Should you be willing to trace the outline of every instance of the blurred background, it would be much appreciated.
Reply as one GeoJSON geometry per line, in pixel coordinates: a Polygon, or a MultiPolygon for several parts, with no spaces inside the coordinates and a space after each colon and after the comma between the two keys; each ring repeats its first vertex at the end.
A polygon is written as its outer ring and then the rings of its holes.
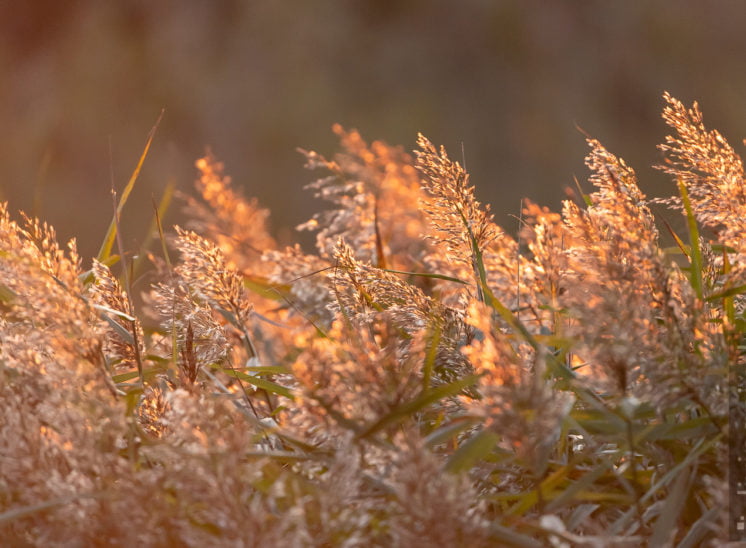
{"type": "MultiPolygon", "coordinates": [[[[285,243],[296,238],[291,230],[320,206],[301,187],[315,177],[305,170],[296,146],[331,155],[337,147],[331,124],[359,129],[368,140],[380,139],[412,149],[419,130],[460,160],[463,151],[480,199],[492,203],[498,222],[514,232],[522,196],[557,208],[574,176],[586,180],[584,139],[577,126],[597,138],[637,170],[643,190],[653,196],[671,194],[673,185],[650,167],[660,158],[655,148],[667,132],[660,116],[664,89],[688,103],[699,99],[709,126],[720,130],[739,151],[746,129],[746,3],[691,0],[634,2],[513,0],[287,0],[278,3],[265,0],[130,0],[115,2],[84,0],[15,2],[0,0],[0,199],[54,223],[63,239],[76,235],[84,255],[95,254],[112,215],[110,173],[121,191],[162,108],[166,112],[135,190],[124,211],[125,245],[135,250],[152,215],[151,197],[158,199],[170,180],[189,191],[195,176],[194,161],[209,146],[244,192],[271,208],[274,231],[285,243]]],[[[313,239],[305,232],[300,238],[307,246],[313,239]]],[[[165,222],[179,221],[174,209],[165,222]]]]}

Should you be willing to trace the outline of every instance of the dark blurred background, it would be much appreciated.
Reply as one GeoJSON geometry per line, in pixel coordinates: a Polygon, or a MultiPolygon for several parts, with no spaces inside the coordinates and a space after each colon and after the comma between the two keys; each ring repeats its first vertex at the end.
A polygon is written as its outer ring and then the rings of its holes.
{"type": "Polygon", "coordinates": [[[110,171],[121,190],[136,163],[150,129],[163,107],[166,112],[138,184],[124,212],[125,243],[135,249],[152,215],[151,195],[158,199],[168,181],[174,180],[181,189],[190,189],[195,176],[194,161],[209,145],[238,185],[272,209],[274,232],[286,241],[294,237],[290,231],[319,207],[302,188],[314,175],[304,171],[296,146],[332,154],[337,141],[329,129],[334,122],[359,129],[365,137],[413,148],[417,131],[446,146],[456,159],[464,155],[481,199],[492,203],[499,223],[513,228],[522,196],[556,207],[574,178],[588,177],[583,163],[586,147],[578,125],[636,168],[648,195],[665,195],[673,190],[666,178],[649,167],[659,159],[655,147],[667,132],[659,116],[664,89],[687,102],[700,100],[708,125],[720,129],[738,149],[746,130],[746,2],[656,1],[635,2],[516,0],[299,0],[295,1],[179,0],[102,2],[95,0],[9,2],[0,3],[0,199],[52,222],[64,239],[77,235],[83,253],[94,254],[111,217],[110,171]]]}

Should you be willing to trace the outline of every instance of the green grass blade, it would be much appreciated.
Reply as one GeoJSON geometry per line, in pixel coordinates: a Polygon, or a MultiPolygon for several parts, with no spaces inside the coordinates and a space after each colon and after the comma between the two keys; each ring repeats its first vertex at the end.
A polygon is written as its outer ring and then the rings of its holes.
{"type": "MultiPolygon", "coordinates": [[[[505,322],[509,325],[519,334],[539,353],[543,352],[542,346],[510,309],[503,304],[494,294],[487,284],[487,277],[482,252],[468,223],[462,214],[462,219],[466,227],[470,240],[477,283],[480,295],[483,301],[499,314],[505,322]]],[[[558,361],[552,353],[545,353],[547,366],[551,369],[552,374],[564,379],[573,379],[573,374],[565,365],[558,361]]]]}
{"type": "Polygon", "coordinates": [[[498,435],[488,430],[482,430],[461,446],[451,457],[446,464],[445,470],[452,473],[459,473],[470,469],[475,463],[488,455],[492,450],[500,439],[498,435]]]}
{"type": "Polygon", "coordinates": [[[279,384],[257,376],[247,374],[236,370],[223,368],[215,364],[212,368],[220,371],[229,376],[235,378],[248,382],[256,387],[267,391],[290,399],[294,399],[294,396],[288,388],[279,384]]]}
{"type": "MultiPolygon", "coordinates": [[[[568,480],[569,474],[574,471],[574,467],[570,465],[566,465],[559,468],[543,480],[539,485],[539,489],[545,496],[553,491],[562,483],[568,480]]],[[[508,515],[521,516],[538,503],[538,494],[536,488],[526,492],[519,498],[518,502],[507,511],[508,515]]]]}
{"type": "Polygon", "coordinates": [[[243,284],[245,288],[262,297],[272,300],[282,301],[287,297],[291,297],[291,286],[287,284],[278,284],[272,283],[264,278],[257,276],[243,276],[243,284]]]}
{"type": "Polygon", "coordinates": [[[103,313],[102,317],[127,344],[134,346],[135,344],[134,338],[131,331],[127,329],[118,322],[109,316],[103,313]]]}
{"type": "Polygon", "coordinates": [[[655,442],[661,440],[678,440],[682,441],[692,439],[701,439],[713,435],[717,432],[717,428],[713,425],[712,418],[707,416],[689,419],[681,423],[667,423],[653,426],[640,432],[635,438],[635,443],[642,443],[655,442]]]}
{"type": "Polygon", "coordinates": [[[0,283],[0,302],[4,303],[9,304],[16,299],[17,295],[15,292],[6,285],[0,283]]]}
{"type": "MultiPolygon", "coordinates": [[[[683,460],[677,464],[662,477],[641,497],[639,502],[642,504],[646,503],[654,497],[661,489],[669,484],[676,479],[678,475],[693,463],[702,454],[708,451],[719,442],[723,435],[719,434],[712,439],[706,442],[702,440],[696,444],[683,460]]],[[[619,534],[621,530],[629,524],[636,514],[636,509],[632,507],[613,523],[608,530],[610,534],[619,534]]]]}
{"type": "Polygon", "coordinates": [[[151,367],[153,368],[143,369],[142,375],[136,370],[130,371],[112,376],[112,379],[115,384],[120,384],[139,377],[140,376],[146,381],[151,381],[158,375],[163,373],[165,369],[162,367],[151,367]]]}
{"type": "Polygon", "coordinates": [[[692,286],[700,300],[703,296],[703,280],[702,275],[703,263],[699,240],[700,237],[696,219],[694,215],[686,186],[683,181],[679,181],[678,185],[685,211],[689,231],[690,245],[691,280],[692,286]]]}
{"type": "Polygon", "coordinates": [[[649,546],[664,546],[668,543],[671,532],[675,527],[684,506],[691,484],[692,474],[687,474],[682,471],[668,495],[664,500],[663,507],[655,525],[649,544],[649,546]]]}
{"type": "Polygon", "coordinates": [[[456,381],[434,388],[423,393],[416,398],[398,407],[378,420],[356,437],[363,439],[368,437],[387,426],[413,414],[434,403],[444,398],[458,394],[464,389],[476,383],[479,379],[479,375],[470,375],[456,381]]]}
{"type": "Polygon", "coordinates": [[[125,382],[139,377],[139,372],[135,370],[136,371],[130,371],[125,373],[114,375],[112,378],[113,382],[117,384],[125,382]]]}
{"type": "MultiPolygon", "coordinates": [[[[664,218],[663,222],[668,231],[675,241],[679,250],[688,258],[690,257],[689,251],[684,243],[680,238],[675,232],[668,222],[664,218]]],[[[670,250],[663,250],[673,254],[673,250],[669,249],[670,250]]]]}
{"type": "Polygon", "coordinates": [[[490,530],[490,536],[495,546],[500,546],[518,548],[543,548],[545,545],[534,539],[523,534],[517,532],[513,529],[496,524],[491,524],[489,528],[490,530]]]}
{"type": "Polygon", "coordinates": [[[147,230],[145,238],[141,246],[133,266],[133,278],[136,278],[143,264],[147,257],[147,252],[157,233],[161,238],[162,232],[161,220],[165,216],[171,204],[175,190],[175,183],[172,179],[165,188],[161,199],[157,206],[154,205],[154,213],[150,224],[147,230]]]}
{"type": "Polygon", "coordinates": [[[438,445],[445,443],[461,432],[474,425],[480,420],[474,417],[465,416],[463,417],[459,417],[446,424],[439,427],[424,438],[424,444],[428,447],[432,448],[438,445]]]}
{"type": "Polygon", "coordinates": [[[78,494],[57,498],[36,504],[11,509],[0,514],[0,524],[23,518],[69,504],[78,500],[89,498],[96,498],[102,495],[86,493],[84,494],[78,494]]]}
{"type": "Polygon", "coordinates": [[[574,182],[583,201],[587,208],[593,205],[590,195],[584,192],[577,177],[573,177],[574,182]]]}
{"type": "Polygon", "coordinates": [[[247,371],[254,373],[258,375],[283,374],[289,374],[290,372],[287,367],[281,366],[249,366],[243,369],[247,371]]]}
{"type": "Polygon", "coordinates": [[[442,328],[436,324],[430,338],[429,344],[423,365],[423,373],[422,378],[423,392],[428,390],[430,388],[432,373],[437,355],[437,350],[440,343],[442,332],[442,328]]]}
{"type": "Polygon", "coordinates": [[[581,493],[589,490],[592,485],[609,471],[611,467],[610,463],[603,461],[568,487],[557,497],[550,502],[546,507],[546,511],[550,513],[560,509],[574,499],[581,493]]]}
{"type": "Polygon", "coordinates": [[[717,514],[722,510],[718,507],[714,507],[705,512],[689,529],[686,535],[676,548],[693,548],[701,546],[704,539],[711,534],[717,520],[717,514]]]}
{"type": "Polygon", "coordinates": [[[735,287],[730,288],[714,293],[710,294],[705,300],[709,302],[717,301],[723,299],[731,298],[734,296],[743,294],[746,290],[746,285],[740,285],[735,287]]]}
{"type": "Polygon", "coordinates": [[[465,281],[458,278],[440,274],[429,273],[415,272],[404,271],[382,268],[378,270],[380,270],[391,273],[424,278],[437,279],[458,283],[464,285],[468,285],[468,282],[465,281]]]}
{"type": "Polygon", "coordinates": [[[103,312],[114,315],[123,319],[130,321],[137,321],[134,317],[121,311],[116,310],[106,306],[93,303],[91,306],[96,309],[103,312]]]}
{"type": "Polygon", "coordinates": [[[248,458],[255,458],[259,460],[270,458],[276,461],[284,463],[293,463],[311,460],[315,460],[314,456],[310,454],[297,452],[274,450],[272,451],[247,451],[242,454],[248,458]]]}
{"type": "Polygon", "coordinates": [[[103,263],[110,255],[116,237],[117,229],[117,219],[121,212],[136,182],[155,135],[157,129],[163,116],[162,110],[156,122],[150,131],[144,149],[134,170],[121,196],[113,219],[110,224],[103,242],[96,258],[103,263]]]}

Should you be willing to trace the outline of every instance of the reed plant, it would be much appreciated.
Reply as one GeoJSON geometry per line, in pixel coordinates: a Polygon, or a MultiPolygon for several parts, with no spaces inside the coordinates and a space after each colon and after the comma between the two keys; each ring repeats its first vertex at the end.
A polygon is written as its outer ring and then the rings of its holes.
{"type": "Polygon", "coordinates": [[[565,202],[560,213],[525,201],[517,234],[497,226],[488,206],[479,203],[465,167],[421,135],[414,155],[336,126],[342,150],[331,159],[303,150],[309,168],[322,173],[308,188],[329,205],[299,229],[316,232],[316,252],[278,247],[268,228],[268,212],[234,186],[211,153],[197,161],[196,193],[179,196],[189,221],[171,230],[162,226],[171,192],[156,209],[149,243],[134,256],[120,245],[119,220],[153,136],[120,200],[98,257],[84,265],[73,242],[60,246],[53,229],[37,219],[12,220],[6,203],[0,209],[0,540],[8,546],[130,545],[249,546],[719,546],[734,534],[741,509],[731,487],[745,478],[736,460],[744,448],[744,353],[746,274],[746,189],[741,158],[719,133],[705,128],[698,105],[688,108],[666,93],[663,115],[672,132],[661,147],[674,196],[660,201],[682,213],[687,233],[669,231],[676,246],[662,246],[658,223],[631,167],[589,137],[589,191],[565,202]]]}

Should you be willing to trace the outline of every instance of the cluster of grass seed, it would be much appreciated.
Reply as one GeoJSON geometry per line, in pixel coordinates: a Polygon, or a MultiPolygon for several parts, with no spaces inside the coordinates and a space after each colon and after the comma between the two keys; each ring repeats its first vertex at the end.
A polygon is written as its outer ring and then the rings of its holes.
{"type": "Polygon", "coordinates": [[[746,286],[746,183],[740,158],[719,133],[705,129],[696,103],[690,110],[667,94],[664,118],[674,132],[661,147],[677,194],[664,202],[682,212],[689,229],[673,249],[662,248],[656,222],[632,168],[589,138],[590,193],[565,203],[560,214],[526,201],[519,234],[506,234],[477,199],[465,169],[421,135],[415,156],[335,126],[343,150],[332,159],[304,150],[309,168],[324,172],[309,188],[331,205],[299,228],[317,232],[317,253],[307,254],[298,246],[280,249],[267,231],[268,212],[239,193],[211,154],[198,161],[197,197],[181,196],[189,223],[166,232],[161,223],[173,193],[170,187],[156,211],[149,238],[135,257],[122,248],[118,222],[153,136],[121,197],[98,257],[85,269],[72,241],[64,250],[51,227],[33,219],[12,220],[4,203],[0,210],[0,539],[9,545],[67,545],[314,546],[716,546],[733,534],[741,508],[730,487],[745,479],[734,458],[745,448],[743,383],[746,286]]]}

